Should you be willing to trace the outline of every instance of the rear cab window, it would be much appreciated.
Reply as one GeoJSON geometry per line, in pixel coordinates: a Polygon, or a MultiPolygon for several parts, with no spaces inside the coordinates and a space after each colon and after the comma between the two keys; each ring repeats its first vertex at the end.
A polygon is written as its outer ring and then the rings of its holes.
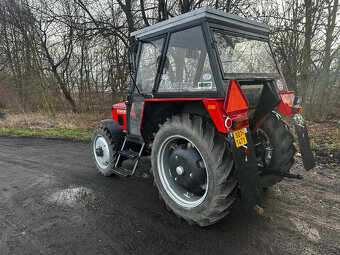
{"type": "Polygon", "coordinates": [[[242,35],[238,35],[222,30],[213,29],[213,34],[216,45],[222,71],[224,77],[227,78],[231,77],[234,78],[277,78],[280,74],[276,64],[268,41],[260,40],[256,38],[248,37],[242,35]]]}

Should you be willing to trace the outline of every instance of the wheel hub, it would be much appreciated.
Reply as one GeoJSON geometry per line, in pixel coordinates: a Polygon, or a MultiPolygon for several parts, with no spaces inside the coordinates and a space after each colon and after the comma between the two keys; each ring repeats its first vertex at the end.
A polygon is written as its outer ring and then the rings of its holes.
{"type": "Polygon", "coordinates": [[[95,159],[100,167],[105,168],[108,166],[110,158],[110,156],[108,144],[103,136],[99,135],[96,137],[94,142],[93,147],[95,159]]]}
{"type": "Polygon", "coordinates": [[[177,168],[176,166],[176,172],[178,175],[182,175],[184,172],[184,168],[182,166],[178,166],[177,168]]]}
{"type": "Polygon", "coordinates": [[[99,157],[103,157],[103,151],[102,147],[98,147],[97,149],[96,147],[96,155],[99,157]]]}
{"type": "Polygon", "coordinates": [[[188,147],[185,145],[178,145],[172,152],[169,159],[169,164],[171,177],[180,185],[185,188],[193,192],[199,191],[201,188],[200,186],[206,182],[206,172],[205,167],[199,154],[193,147],[188,147]]]}

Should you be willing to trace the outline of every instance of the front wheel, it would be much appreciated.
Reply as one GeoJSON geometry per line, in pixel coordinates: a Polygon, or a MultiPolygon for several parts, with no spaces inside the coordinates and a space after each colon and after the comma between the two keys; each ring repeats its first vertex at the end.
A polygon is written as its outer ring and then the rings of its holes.
{"type": "Polygon", "coordinates": [[[101,174],[105,176],[111,176],[113,173],[112,169],[114,168],[117,157],[117,151],[112,137],[109,131],[106,127],[99,127],[95,129],[92,135],[91,144],[92,153],[95,165],[101,174]]]}
{"type": "Polygon", "coordinates": [[[237,180],[234,174],[234,164],[229,145],[225,137],[220,134],[216,131],[215,127],[204,121],[201,117],[187,114],[174,116],[163,124],[155,136],[152,149],[151,161],[155,184],[166,204],[175,214],[191,223],[203,226],[214,224],[228,214],[236,199],[236,194],[237,180]]]}

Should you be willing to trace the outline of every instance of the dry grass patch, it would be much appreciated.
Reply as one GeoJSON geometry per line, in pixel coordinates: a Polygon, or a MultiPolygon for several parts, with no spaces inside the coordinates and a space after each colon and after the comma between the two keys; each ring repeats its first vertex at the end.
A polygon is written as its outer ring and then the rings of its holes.
{"type": "Polygon", "coordinates": [[[102,114],[101,115],[92,113],[81,113],[77,114],[71,113],[59,113],[54,117],[50,115],[39,113],[32,113],[18,114],[6,113],[2,119],[0,119],[0,127],[7,128],[19,128],[24,129],[45,130],[58,128],[75,129],[92,129],[100,125],[100,120],[108,118],[111,118],[111,116],[102,114]]]}
{"type": "Polygon", "coordinates": [[[66,138],[80,140],[90,140],[94,128],[100,125],[100,120],[110,118],[110,115],[100,115],[92,113],[82,113],[78,114],[70,113],[59,113],[54,117],[50,115],[39,113],[31,113],[19,114],[8,113],[0,115],[0,135],[9,136],[25,136],[47,138],[66,138]]]}

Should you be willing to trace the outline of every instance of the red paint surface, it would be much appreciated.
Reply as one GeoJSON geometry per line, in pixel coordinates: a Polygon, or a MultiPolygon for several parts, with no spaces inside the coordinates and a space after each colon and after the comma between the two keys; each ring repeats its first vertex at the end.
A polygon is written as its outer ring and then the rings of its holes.
{"type": "MultiPolygon", "coordinates": [[[[157,99],[146,99],[145,101],[151,102],[172,101],[203,101],[204,104],[214,123],[218,131],[222,133],[226,133],[234,130],[230,128],[229,131],[225,126],[225,121],[228,115],[226,113],[223,108],[224,103],[225,99],[223,98],[169,98],[159,98],[157,99]]],[[[237,115],[231,116],[229,116],[232,120],[242,118],[247,118],[247,114],[246,111],[243,113],[241,113],[237,115]]],[[[250,125],[248,125],[244,127],[248,127],[250,125]]]]}
{"type": "MultiPolygon", "coordinates": [[[[179,101],[177,102],[184,101],[202,101],[211,117],[216,127],[219,132],[224,133],[234,131],[232,128],[228,129],[225,126],[225,121],[228,116],[223,107],[225,102],[225,98],[166,98],[159,98],[155,99],[146,99],[145,102],[158,102],[179,101]]],[[[126,114],[120,114],[119,111],[122,110],[126,110],[126,106],[125,103],[119,103],[112,106],[112,115],[114,120],[118,122],[118,115],[123,115],[124,121],[124,126],[122,126],[122,130],[126,131],[126,114]]],[[[228,117],[232,120],[243,118],[247,118],[247,109],[244,109],[244,103],[242,109],[233,113],[234,115],[228,117]]],[[[145,107],[145,103],[144,102],[142,116],[141,120],[143,121],[143,116],[145,107]]],[[[142,125],[142,121],[141,121],[140,130],[142,125]]],[[[248,127],[248,125],[244,127],[248,127]]]]}
{"type": "Polygon", "coordinates": [[[114,108],[124,108],[125,110],[126,106],[125,102],[122,102],[120,103],[115,104],[111,107],[114,108]]]}
{"type": "Polygon", "coordinates": [[[113,105],[112,108],[112,114],[113,120],[115,120],[118,124],[118,115],[121,116],[123,116],[123,121],[124,125],[120,127],[122,127],[123,131],[126,131],[126,107],[125,102],[121,102],[123,103],[118,103],[113,105]]]}
{"type": "Polygon", "coordinates": [[[294,95],[295,92],[293,91],[289,91],[291,92],[282,92],[280,93],[281,101],[280,105],[277,107],[280,112],[284,115],[287,116],[291,116],[292,114],[293,105],[294,95]]]}

